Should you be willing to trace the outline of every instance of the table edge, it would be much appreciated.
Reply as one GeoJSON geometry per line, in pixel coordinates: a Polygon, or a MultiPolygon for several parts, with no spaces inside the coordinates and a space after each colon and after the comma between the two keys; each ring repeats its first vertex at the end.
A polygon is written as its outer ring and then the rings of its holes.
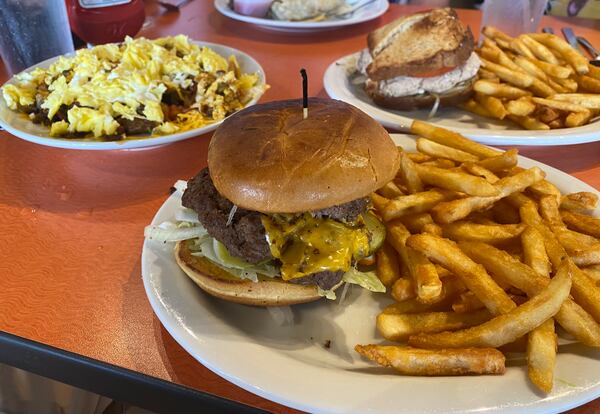
{"type": "Polygon", "coordinates": [[[208,393],[104,362],[67,351],[2,331],[0,331],[0,362],[39,375],[120,401],[125,402],[159,413],[209,412],[251,414],[267,413],[266,411],[208,393]]]}

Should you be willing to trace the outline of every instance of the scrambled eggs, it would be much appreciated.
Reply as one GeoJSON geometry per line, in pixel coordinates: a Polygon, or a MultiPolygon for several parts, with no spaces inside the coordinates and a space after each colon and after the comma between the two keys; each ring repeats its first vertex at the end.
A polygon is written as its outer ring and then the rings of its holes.
{"type": "Polygon", "coordinates": [[[257,74],[242,74],[234,56],[224,58],[209,48],[192,44],[184,34],[155,40],[126,38],[122,44],[108,44],[80,50],[72,57],[61,57],[47,69],[38,69],[15,76],[15,83],[5,85],[2,89],[4,99],[10,109],[26,113],[33,122],[49,125],[51,136],[73,138],[90,136],[107,139],[123,139],[126,135],[148,134],[163,135],[193,129],[222,119],[228,115],[243,108],[253,98],[262,94],[266,87],[261,83],[257,74]]]}

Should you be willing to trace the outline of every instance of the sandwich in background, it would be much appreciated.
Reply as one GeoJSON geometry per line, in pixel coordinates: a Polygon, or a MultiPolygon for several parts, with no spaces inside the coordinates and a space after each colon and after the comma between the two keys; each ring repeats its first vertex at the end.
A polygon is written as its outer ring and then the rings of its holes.
{"type": "Polygon", "coordinates": [[[357,71],[367,77],[364,87],[366,92],[377,105],[388,108],[400,110],[410,110],[433,106],[439,98],[440,106],[449,106],[456,105],[468,99],[474,93],[472,88],[481,62],[474,51],[474,42],[471,30],[460,22],[455,11],[450,8],[442,8],[406,16],[396,20],[370,33],[367,39],[369,47],[362,51],[357,63],[357,71]]]}

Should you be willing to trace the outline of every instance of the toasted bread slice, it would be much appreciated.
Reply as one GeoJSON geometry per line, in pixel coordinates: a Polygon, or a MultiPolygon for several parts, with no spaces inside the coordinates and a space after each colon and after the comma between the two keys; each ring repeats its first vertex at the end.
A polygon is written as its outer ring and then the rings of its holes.
{"type": "Polygon", "coordinates": [[[413,76],[418,77],[423,72],[458,66],[465,62],[473,52],[474,44],[473,36],[470,29],[462,24],[452,8],[442,8],[407,16],[396,20],[376,30],[368,35],[368,45],[373,61],[367,68],[367,73],[372,80],[385,80],[400,76],[413,76]]]}

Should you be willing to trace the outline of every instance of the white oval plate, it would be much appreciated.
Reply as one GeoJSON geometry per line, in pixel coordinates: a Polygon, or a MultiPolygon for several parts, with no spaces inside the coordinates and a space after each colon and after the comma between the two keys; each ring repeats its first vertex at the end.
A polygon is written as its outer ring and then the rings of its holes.
{"type": "Polygon", "coordinates": [[[354,85],[350,82],[348,72],[349,68],[354,67],[359,52],[341,58],[332,63],[326,70],[323,81],[325,89],[332,98],[342,100],[355,106],[365,112],[388,128],[404,131],[409,127],[413,119],[424,120],[454,130],[479,142],[491,145],[566,145],[600,141],[600,118],[590,124],[579,127],[541,131],[523,130],[510,122],[481,117],[458,108],[441,108],[434,117],[428,120],[429,110],[407,111],[397,111],[380,107],[375,104],[364,91],[361,85],[354,85]]]}
{"type": "MultiPolygon", "coordinates": [[[[509,358],[507,372],[501,376],[457,377],[412,377],[396,375],[392,369],[379,368],[361,358],[353,349],[356,344],[379,343],[383,340],[375,331],[375,318],[382,308],[391,302],[387,295],[373,294],[363,289],[353,287],[342,305],[323,299],[313,303],[293,306],[294,326],[279,326],[265,309],[229,303],[206,295],[179,269],[173,257],[172,245],[146,241],[143,246],[141,264],[144,286],[152,308],[164,326],[180,345],[202,364],[229,381],[264,398],[298,409],[315,413],[394,413],[403,414],[426,413],[543,413],[564,411],[600,396],[600,351],[575,344],[561,345],[557,360],[554,389],[547,398],[535,390],[527,378],[524,356],[509,358]],[[330,349],[324,345],[330,340],[330,349]]],[[[560,171],[521,156],[520,165],[524,167],[539,166],[547,173],[547,178],[565,192],[588,191],[598,193],[592,187],[560,171]]],[[[175,212],[180,208],[180,197],[176,193],[166,200],[153,219],[152,224],[174,219],[175,212]]],[[[406,135],[394,135],[394,140],[408,150],[415,150],[414,140],[406,135]]]]}
{"type": "MultiPolygon", "coordinates": [[[[221,124],[222,120],[203,127],[173,134],[153,137],[135,136],[119,141],[99,141],[91,139],[76,139],[54,138],[49,136],[49,127],[33,123],[21,113],[10,110],[1,96],[0,99],[0,125],[10,133],[24,140],[47,146],[70,149],[91,150],[108,150],[141,148],[162,145],[198,136],[214,130],[221,124]]],[[[266,82],[266,76],[260,64],[249,55],[236,49],[226,46],[207,42],[193,41],[196,45],[209,47],[219,54],[226,57],[231,55],[235,56],[243,72],[248,73],[258,73],[262,85],[266,82]]],[[[24,71],[30,71],[38,67],[47,68],[59,58],[55,57],[33,66],[24,71]]],[[[257,96],[246,105],[246,107],[254,105],[261,97],[257,96]]],[[[6,84],[13,82],[13,77],[6,84]]]]}
{"type": "Polygon", "coordinates": [[[356,24],[374,19],[385,13],[389,7],[389,0],[376,0],[372,3],[356,11],[350,18],[333,20],[325,20],[317,22],[295,21],[282,21],[271,19],[248,16],[237,13],[229,7],[229,0],[214,0],[215,8],[222,14],[230,18],[241,21],[254,24],[274,30],[291,31],[301,31],[301,32],[321,30],[356,24]]]}

